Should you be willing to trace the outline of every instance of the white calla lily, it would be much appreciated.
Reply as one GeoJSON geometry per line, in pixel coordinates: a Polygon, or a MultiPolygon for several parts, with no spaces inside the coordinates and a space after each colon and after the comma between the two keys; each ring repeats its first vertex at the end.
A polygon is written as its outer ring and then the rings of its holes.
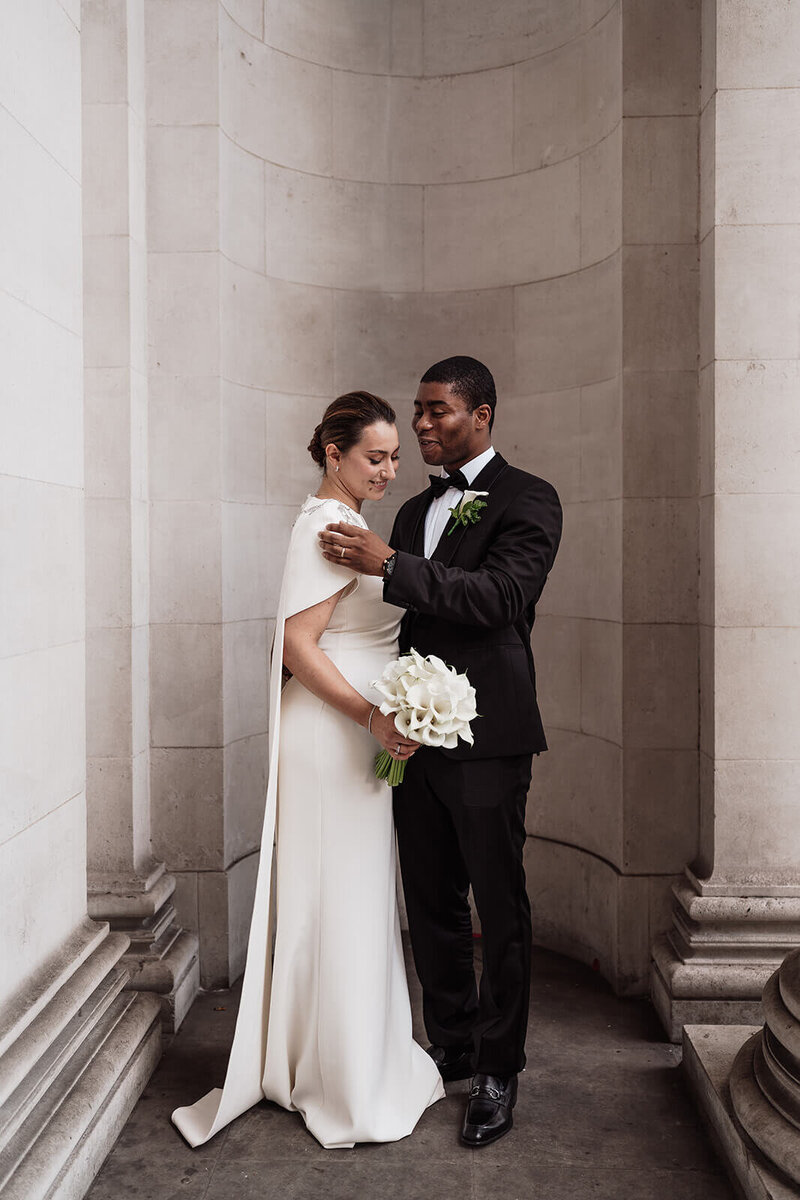
{"type": "MultiPolygon", "coordinates": [[[[472,746],[475,740],[469,723],[477,717],[475,690],[465,674],[460,674],[436,655],[423,656],[412,648],[409,653],[388,664],[379,680],[374,681],[372,685],[383,698],[379,710],[386,715],[395,714],[395,727],[400,734],[432,747],[455,748],[460,738],[472,746]]],[[[406,762],[397,762],[384,750],[376,760],[376,773],[394,786],[402,780],[406,762]]],[[[488,493],[466,492],[465,497],[480,497],[488,493]]]]}

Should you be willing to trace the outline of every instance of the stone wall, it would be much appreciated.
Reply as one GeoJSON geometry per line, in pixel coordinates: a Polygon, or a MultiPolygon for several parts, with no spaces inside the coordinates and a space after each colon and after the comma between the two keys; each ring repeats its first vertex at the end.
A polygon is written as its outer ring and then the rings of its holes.
{"type": "Polygon", "coordinates": [[[405,460],[397,483],[371,521],[386,534],[399,504],[422,485],[426,474],[409,431],[411,400],[424,367],[450,353],[472,353],[491,365],[502,398],[495,441],[517,462],[554,480],[567,504],[568,537],[543,607],[543,697],[559,761],[537,789],[531,818],[555,841],[590,840],[569,732],[592,753],[588,776],[602,775],[605,798],[620,773],[595,725],[609,708],[602,666],[619,641],[621,524],[620,284],[621,20],[618,4],[546,5],[532,18],[524,6],[428,6],[382,3],[323,14],[318,5],[179,3],[148,0],[151,375],[153,828],[155,850],[178,874],[178,908],[185,923],[200,930],[207,981],[239,970],[263,788],[266,726],[265,663],[285,544],[296,508],[318,481],[304,445],[329,398],[352,387],[374,390],[397,405],[405,460]],[[578,684],[573,655],[583,641],[599,664],[582,700],[588,729],[568,706],[578,684]]]}
{"type": "MultiPolygon", "coordinates": [[[[558,171],[575,179],[572,189],[558,198],[575,226],[573,253],[541,273],[542,278],[518,289],[515,317],[519,396],[512,404],[507,456],[549,479],[557,486],[564,506],[564,533],[556,565],[541,601],[533,642],[538,668],[538,689],[551,750],[536,762],[529,805],[528,880],[533,903],[535,940],[602,965],[604,972],[614,977],[618,940],[616,887],[621,845],[622,397],[621,393],[622,69],[622,5],[593,6],[592,23],[555,49],[521,67],[515,93],[521,151],[540,173],[558,171]]],[[[534,224],[526,235],[537,239],[547,234],[534,224]]]]}
{"type": "Polygon", "coordinates": [[[304,445],[329,398],[352,387],[368,388],[396,403],[403,445],[403,467],[393,491],[369,518],[386,535],[397,506],[426,478],[409,430],[411,400],[424,367],[450,353],[471,353],[489,363],[499,385],[496,445],[515,462],[552,480],[566,505],[564,545],[540,607],[535,644],[551,752],[537,763],[529,813],[529,873],[541,941],[599,964],[620,989],[643,990],[652,936],[666,925],[669,882],[697,848],[695,250],[698,11],[692,0],[676,0],[656,19],[647,7],[600,2],[484,5],[408,4],[220,3],[216,0],[147,0],[150,331],[152,821],[155,853],[178,875],[178,915],[202,936],[205,981],[229,978],[241,968],[266,764],[266,662],[284,550],[294,511],[318,480],[304,445]],[[670,77],[654,68],[651,47],[665,40],[670,49],[670,77]]]}
{"type": "Polygon", "coordinates": [[[93,870],[112,884],[148,867],[150,860],[149,792],[149,615],[146,330],[146,281],[143,35],[142,3],[85,3],[82,36],[84,200],[83,211],[85,312],[84,317],[87,623],[87,764],[90,813],[89,857],[93,870]]]}
{"type": "Polygon", "coordinates": [[[207,986],[232,981],[242,970],[266,778],[268,657],[286,541],[297,506],[319,481],[304,445],[328,400],[351,387],[376,391],[397,405],[404,461],[395,487],[367,518],[386,535],[397,507],[426,480],[408,425],[419,373],[440,356],[468,352],[486,361],[499,382],[495,443],[512,461],[553,481],[565,502],[564,540],[533,635],[550,752],[534,765],[527,858],[537,940],[597,965],[620,992],[644,992],[652,938],[669,927],[670,884],[677,880],[670,936],[658,942],[652,985],[664,1022],[675,1037],[684,1019],[750,1020],[767,975],[800,939],[794,782],[797,774],[796,530],[798,177],[794,162],[798,27],[793,5],[709,0],[699,1],[543,0],[368,0],[49,0],[17,7],[0,43],[0,302],[5,394],[0,479],[5,514],[0,710],[6,785],[0,821],[0,861],[7,909],[0,954],[13,968],[0,983],[0,1145],[26,1125],[1,1185],[11,1196],[80,1194],[157,1057],[159,1009],[176,1025],[197,988],[196,933],[207,986]],[[73,1095],[73,1070],[84,1074],[60,1142],[40,1097],[73,1095]]]}
{"type": "Polygon", "coordinates": [[[598,963],[620,989],[642,989],[651,935],[664,926],[667,883],[695,852],[697,831],[694,264],[697,8],[690,0],[675,0],[656,21],[649,9],[600,0],[530,6],[434,3],[350,5],[223,3],[218,0],[92,0],[84,22],[87,560],[91,910],[125,925],[174,899],[180,921],[200,934],[205,983],[222,983],[242,970],[267,764],[267,661],[284,548],[295,509],[318,480],[304,443],[329,398],[350,387],[370,388],[397,404],[404,451],[399,481],[371,518],[387,534],[396,507],[425,481],[408,423],[418,376],[430,362],[449,353],[475,353],[494,370],[501,395],[495,442],[513,461],[554,481],[565,504],[565,541],[540,607],[535,645],[551,752],[537,763],[529,811],[528,862],[540,941],[598,963]],[[655,43],[671,48],[668,77],[647,57],[655,43]]]}
{"type": "Polygon", "coordinates": [[[277,581],[270,569],[270,548],[275,531],[266,502],[266,417],[262,375],[263,352],[272,335],[257,293],[263,281],[263,165],[239,147],[229,131],[231,81],[224,64],[230,18],[218,3],[148,0],[146,7],[148,94],[148,246],[150,293],[151,634],[152,830],[154,851],[177,875],[176,906],[183,923],[200,933],[202,981],[210,987],[236,978],[243,968],[266,778],[267,682],[271,616],[275,610],[277,581]]]}
{"type": "MultiPolygon", "coordinates": [[[[547,944],[597,965],[621,993],[645,991],[651,941],[669,922],[670,884],[696,850],[698,822],[697,743],[697,471],[696,332],[697,310],[696,185],[699,10],[693,0],[660,5],[623,5],[617,19],[613,53],[606,58],[607,82],[592,79],[589,95],[597,104],[608,97],[596,135],[607,135],[581,154],[581,223],[586,267],[575,278],[547,283],[548,292],[572,288],[576,304],[568,339],[549,329],[548,345],[560,382],[584,385],[549,398],[550,420],[532,422],[529,434],[545,475],[555,448],[573,472],[560,487],[566,506],[564,545],[541,606],[545,614],[534,636],[551,747],[535,775],[529,879],[537,915],[536,934],[547,944]]],[[[584,114],[576,134],[586,137],[593,127],[584,114]]]]}
{"type": "Polygon", "coordinates": [[[701,668],[703,672],[702,753],[706,821],[698,872],[757,895],[765,889],[798,894],[798,831],[793,803],[798,777],[798,690],[797,570],[800,530],[797,465],[799,357],[800,175],[793,146],[800,109],[800,13],[773,3],[758,18],[739,3],[718,4],[716,23],[709,13],[708,39],[714,38],[702,125],[704,171],[701,217],[704,304],[701,328],[702,470],[701,668]]]}
{"type": "Polygon", "coordinates": [[[699,851],[676,890],[672,930],[657,946],[652,990],[664,1023],[676,1039],[684,1023],[760,1021],[762,990],[789,950],[800,946],[800,844],[796,808],[799,713],[797,599],[798,490],[797,486],[800,226],[798,220],[799,180],[794,147],[800,91],[800,10],[781,2],[749,5],[738,0],[703,0],[702,105],[700,128],[700,635],[699,639],[701,827],[699,851]]]}
{"type": "Polygon", "coordinates": [[[150,407],[147,372],[148,300],[146,197],[145,29],[143,0],[85,0],[82,10],[84,325],[84,456],[86,480],[87,764],[89,912],[128,934],[132,944],[126,959],[134,987],[158,991],[168,1026],[176,1029],[196,994],[199,974],[196,936],[186,935],[175,922],[175,878],[153,856],[151,842],[150,592],[150,468],[148,446],[150,407]]]}
{"type": "Polygon", "coordinates": [[[86,690],[86,622],[84,484],[83,315],[80,4],[49,2],[15,6],[6,16],[0,48],[0,152],[4,167],[0,201],[0,336],[4,386],[0,454],[3,581],[0,664],[0,734],[4,797],[0,811],[0,873],[3,883],[4,920],[0,943],[0,1148],[0,1193],[11,1200],[47,1195],[59,1200],[84,1194],[160,1055],[159,1002],[124,990],[130,975],[121,962],[129,938],[87,917],[86,690]]]}
{"type": "Polygon", "coordinates": [[[85,635],[83,545],[81,169],[80,38],[76,16],[54,2],[17,14],[0,46],[0,125],[5,179],[16,183],[1,189],[0,299],[4,397],[0,465],[4,515],[1,714],[4,769],[7,773],[0,815],[0,867],[6,891],[0,957],[15,970],[3,972],[0,994],[3,1009],[40,987],[39,977],[82,923],[86,910],[85,860],[86,830],[84,701],[85,635]]]}
{"type": "Polygon", "coordinates": [[[699,819],[698,750],[698,460],[697,367],[699,278],[697,236],[698,186],[697,172],[700,65],[700,10],[698,0],[672,0],[658,5],[638,4],[628,7],[624,30],[623,267],[623,499],[623,812],[622,881],[631,947],[636,944],[636,959],[621,972],[624,985],[643,990],[643,969],[655,935],[669,924],[670,885],[697,850],[699,819]]]}

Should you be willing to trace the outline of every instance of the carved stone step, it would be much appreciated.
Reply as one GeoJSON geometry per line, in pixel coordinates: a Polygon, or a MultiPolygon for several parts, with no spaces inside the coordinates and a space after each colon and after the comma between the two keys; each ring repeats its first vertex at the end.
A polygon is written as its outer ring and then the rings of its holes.
{"type": "Polygon", "coordinates": [[[117,995],[38,1101],[0,1155],[0,1200],[79,1200],[84,1195],[158,1061],[161,1053],[160,1007],[157,998],[146,993],[126,992],[117,995]]]}
{"type": "MultiPolygon", "coordinates": [[[[0,1136],[9,1119],[8,1103],[11,1096],[61,1038],[68,1026],[75,1021],[81,1009],[115,969],[128,944],[124,935],[108,934],[107,927],[97,927],[101,940],[86,959],[73,966],[73,971],[66,981],[59,972],[60,987],[56,992],[48,988],[46,1004],[41,1003],[41,995],[31,1001],[32,1017],[25,1011],[18,1011],[12,1026],[19,1031],[16,1040],[6,1043],[5,1051],[0,1058],[0,1136]]],[[[121,979],[115,981],[115,995],[124,985],[128,975],[123,971],[121,979]]]]}

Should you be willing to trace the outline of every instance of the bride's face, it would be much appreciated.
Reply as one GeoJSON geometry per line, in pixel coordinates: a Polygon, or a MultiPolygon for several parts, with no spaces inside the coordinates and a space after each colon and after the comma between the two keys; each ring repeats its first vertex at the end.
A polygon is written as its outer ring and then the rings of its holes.
{"type": "Polygon", "coordinates": [[[364,428],[360,441],[338,458],[338,482],[357,500],[377,500],[382,498],[389,483],[395,478],[399,463],[399,444],[396,426],[384,422],[378,422],[364,428]]]}

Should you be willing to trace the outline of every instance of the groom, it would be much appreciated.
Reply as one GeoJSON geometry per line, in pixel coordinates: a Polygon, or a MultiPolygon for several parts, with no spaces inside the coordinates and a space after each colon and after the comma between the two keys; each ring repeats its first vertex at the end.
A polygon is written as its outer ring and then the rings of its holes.
{"type": "Polygon", "coordinates": [[[407,610],[401,626],[400,648],[438,656],[467,676],[475,688],[480,719],[473,722],[474,747],[461,742],[452,750],[423,747],[408,760],[404,782],[395,790],[394,809],[414,960],[423,989],[425,1026],[433,1044],[429,1050],[445,1082],[473,1076],[461,1137],[472,1148],[491,1144],[511,1128],[518,1073],[525,1065],[532,931],[523,864],[525,804],[531,777],[532,754],[547,749],[537,703],[530,638],[537,602],[558,549],[562,522],[559,498],[550,483],[509,465],[490,443],[497,396],[491,372],[473,357],[456,356],[435,364],[421,377],[412,424],[425,463],[436,469],[426,490],[405,503],[396,517],[389,545],[374,533],[348,524],[329,525],[321,537],[324,555],[340,563],[344,546],[348,567],[385,578],[384,599],[407,610]],[[468,891],[471,886],[481,924],[483,961],[480,991],[476,988],[468,891]],[[478,521],[453,522],[466,490],[483,492],[485,507],[471,510],[478,521]]]}

